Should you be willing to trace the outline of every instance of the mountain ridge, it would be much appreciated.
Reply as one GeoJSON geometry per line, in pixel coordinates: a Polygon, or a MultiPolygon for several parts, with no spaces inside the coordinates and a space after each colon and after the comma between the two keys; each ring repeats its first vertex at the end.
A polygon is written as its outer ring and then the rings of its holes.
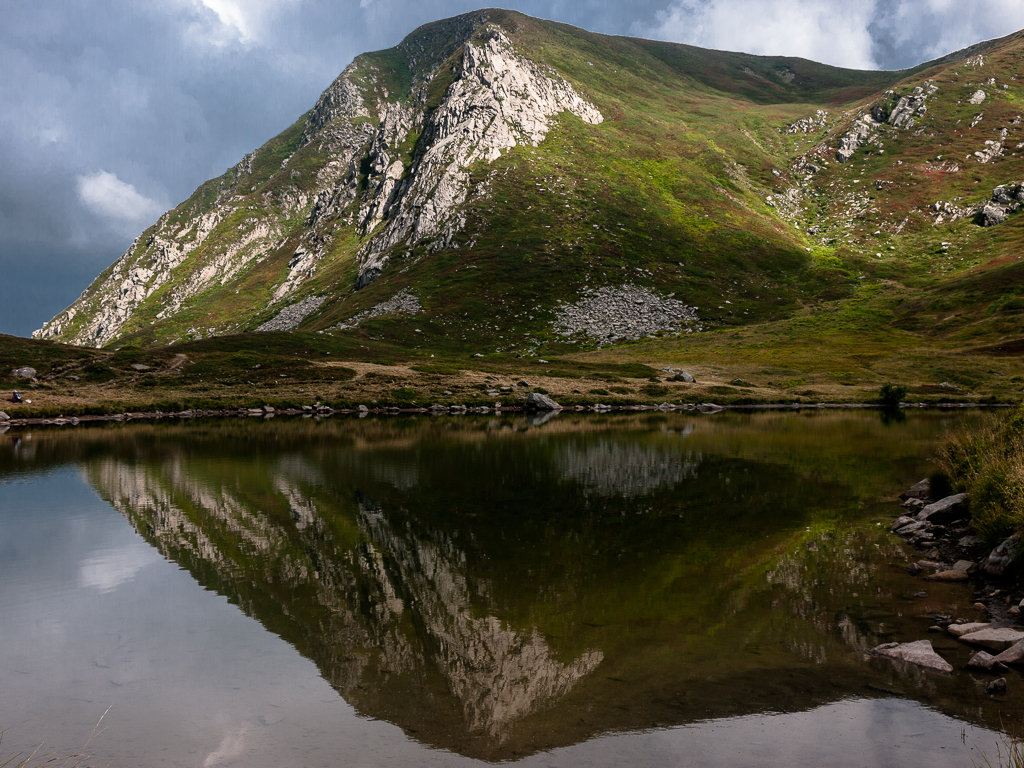
{"type": "MultiPolygon", "coordinates": [[[[1017,209],[1013,184],[1007,202],[948,200],[943,221],[925,211],[924,193],[964,192],[960,170],[918,157],[930,136],[945,140],[968,115],[950,86],[984,69],[984,52],[1017,50],[1021,32],[897,72],[855,72],[788,57],[761,57],[630,38],[608,37],[491,8],[422,26],[395,48],[358,56],[299,121],[161,218],[72,305],[35,336],[91,346],[164,344],[256,330],[297,328],[454,352],[468,344],[494,352],[530,356],[543,349],[572,350],[653,335],[781,320],[809,306],[860,295],[869,285],[934,292],[949,287],[933,278],[937,227],[952,227],[965,244],[980,236],[957,225],[995,204],[1005,220],[1017,209]],[[598,308],[611,318],[573,336],[556,330],[610,290],[614,302],[598,308]],[[669,300],[687,308],[667,325],[644,320],[669,300]],[[644,306],[632,315],[620,307],[628,294],[644,306]],[[875,190],[857,188],[868,171],[875,190]]],[[[979,145],[972,168],[1005,166],[1013,126],[1007,117],[1004,136],[979,145]]],[[[989,118],[1003,119],[1016,98],[1015,73],[998,89],[986,84],[989,118]]],[[[894,320],[930,332],[922,314],[894,320]]],[[[944,263],[944,273],[961,278],[962,268],[944,263]]],[[[989,263],[1009,259],[998,244],[989,263]]],[[[998,328],[982,317],[993,340],[998,328]]]]}

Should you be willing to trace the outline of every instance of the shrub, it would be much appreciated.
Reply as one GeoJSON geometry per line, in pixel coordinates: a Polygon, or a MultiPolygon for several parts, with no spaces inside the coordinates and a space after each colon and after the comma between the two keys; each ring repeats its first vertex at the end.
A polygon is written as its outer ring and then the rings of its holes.
{"type": "Polygon", "coordinates": [[[885,382],[879,390],[879,399],[882,404],[888,406],[898,406],[906,397],[909,392],[909,388],[905,385],[885,382]]]}

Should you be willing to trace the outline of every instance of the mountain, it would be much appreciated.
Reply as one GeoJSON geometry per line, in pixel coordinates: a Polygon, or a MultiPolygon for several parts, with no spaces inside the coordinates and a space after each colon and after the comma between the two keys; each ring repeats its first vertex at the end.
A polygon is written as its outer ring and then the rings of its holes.
{"type": "Polygon", "coordinates": [[[1020,32],[900,73],[851,71],[793,58],[756,56],[604,35],[492,8],[421,26],[394,49],[359,55],[296,123],[162,216],[69,307],[34,336],[85,346],[150,346],[256,331],[301,329],[440,351],[472,349],[523,356],[577,350],[651,336],[695,337],[710,329],[754,325],[829,312],[849,301],[873,300],[887,329],[962,346],[1019,334],[1020,226],[1015,213],[1024,197],[1017,165],[1023,138],[1020,32]]]}

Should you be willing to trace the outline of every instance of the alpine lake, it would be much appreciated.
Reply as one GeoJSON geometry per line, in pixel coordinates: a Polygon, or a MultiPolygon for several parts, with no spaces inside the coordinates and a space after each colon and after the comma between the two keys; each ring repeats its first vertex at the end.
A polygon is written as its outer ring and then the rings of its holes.
{"type": "Polygon", "coordinates": [[[84,751],[91,766],[473,766],[490,762],[535,767],[616,766],[968,766],[995,759],[1024,716],[1024,680],[1010,671],[1006,695],[985,695],[987,677],[964,669],[974,651],[945,635],[927,633],[934,614],[975,617],[971,585],[923,582],[903,569],[923,556],[889,532],[898,494],[928,474],[940,434],[977,411],[810,410],[797,412],[642,413],[192,421],[10,431],[0,437],[0,617],[0,755],[84,751]],[[865,653],[880,643],[926,639],[956,668],[944,676],[865,653]]]}

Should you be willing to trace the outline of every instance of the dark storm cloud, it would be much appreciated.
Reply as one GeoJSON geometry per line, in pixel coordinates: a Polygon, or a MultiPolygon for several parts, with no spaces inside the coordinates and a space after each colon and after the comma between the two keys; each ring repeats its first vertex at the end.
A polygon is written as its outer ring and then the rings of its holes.
{"type": "MultiPolygon", "coordinates": [[[[67,0],[28,3],[0,0],[3,22],[0,31],[0,332],[26,335],[64,307],[162,211],[186,198],[199,183],[218,174],[298,118],[348,62],[361,51],[390,47],[419,24],[481,7],[479,0],[67,0]]],[[[1017,0],[977,0],[971,4],[942,0],[668,0],[518,0],[509,5],[531,15],[555,19],[598,32],[641,35],[720,48],[807,56],[839,65],[903,67],[1024,26],[1024,6],[1017,0]]]]}

